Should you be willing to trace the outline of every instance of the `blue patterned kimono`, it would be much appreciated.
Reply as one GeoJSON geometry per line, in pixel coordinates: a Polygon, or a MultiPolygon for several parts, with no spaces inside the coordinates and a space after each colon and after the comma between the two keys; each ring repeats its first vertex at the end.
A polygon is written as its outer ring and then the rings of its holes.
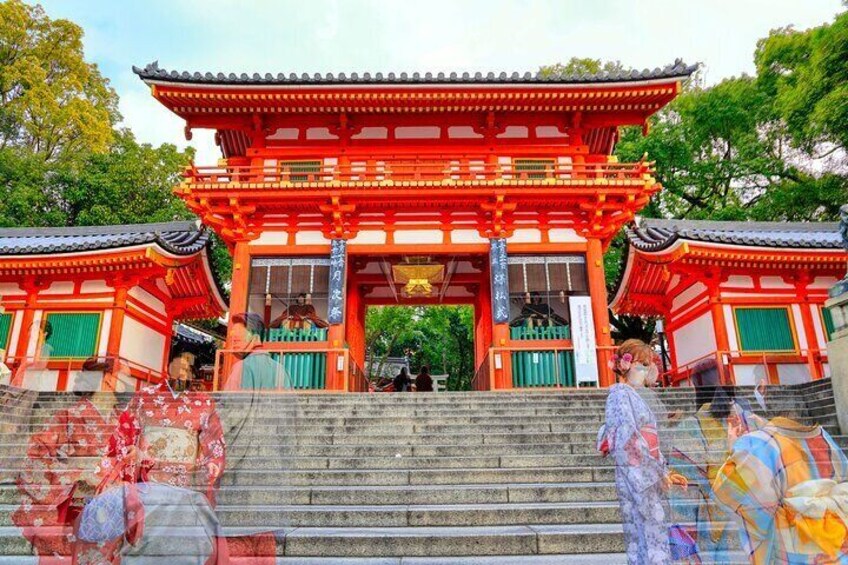
{"type": "Polygon", "coordinates": [[[634,388],[625,384],[617,384],[611,387],[606,405],[605,420],[606,436],[615,465],[616,490],[620,501],[627,556],[630,565],[666,565],[671,563],[668,528],[665,520],[663,483],[666,475],[665,463],[659,447],[656,417],[634,388]]]}

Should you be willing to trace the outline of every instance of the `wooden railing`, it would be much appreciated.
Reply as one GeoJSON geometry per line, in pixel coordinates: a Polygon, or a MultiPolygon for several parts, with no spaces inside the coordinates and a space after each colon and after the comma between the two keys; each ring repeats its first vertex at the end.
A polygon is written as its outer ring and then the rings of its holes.
{"type": "Polygon", "coordinates": [[[762,369],[756,380],[762,378],[773,384],[777,384],[776,373],[778,365],[807,365],[811,378],[815,374],[821,374],[821,365],[828,359],[825,352],[813,350],[758,352],[734,351],[715,351],[666,371],[660,378],[665,386],[678,386],[684,383],[691,385],[704,384],[696,382],[698,375],[703,375],[702,379],[713,379],[719,381],[714,384],[736,384],[733,367],[746,366],[756,366],[762,369]]]}
{"type": "Polygon", "coordinates": [[[118,378],[122,376],[134,378],[141,382],[159,383],[165,375],[161,371],[119,356],[102,356],[63,358],[36,356],[15,357],[10,355],[4,362],[11,371],[11,384],[21,386],[27,373],[56,372],[78,372],[111,374],[111,382],[101,381],[101,388],[105,383],[114,387],[118,378]]]}
{"type": "Polygon", "coordinates": [[[356,364],[351,362],[349,349],[327,347],[325,342],[267,342],[260,347],[247,354],[243,350],[219,349],[216,353],[212,391],[240,392],[259,390],[267,392],[336,392],[367,389],[367,384],[363,384],[364,376],[356,364]],[[244,360],[251,355],[264,355],[268,358],[244,364],[244,360]],[[245,387],[242,380],[244,368],[250,366],[251,374],[245,387]],[[307,372],[308,377],[300,373],[307,372]]]}
{"type": "Polygon", "coordinates": [[[273,166],[189,166],[184,175],[193,184],[261,183],[266,184],[300,186],[312,183],[365,183],[395,185],[399,183],[417,183],[426,182],[447,184],[479,181],[532,184],[539,183],[565,183],[582,180],[629,181],[644,181],[652,172],[652,163],[642,161],[635,163],[560,163],[555,160],[541,164],[535,163],[531,166],[514,163],[497,163],[459,159],[455,160],[405,159],[395,158],[391,159],[370,159],[342,164],[318,164],[310,171],[303,167],[280,164],[273,166]]]}

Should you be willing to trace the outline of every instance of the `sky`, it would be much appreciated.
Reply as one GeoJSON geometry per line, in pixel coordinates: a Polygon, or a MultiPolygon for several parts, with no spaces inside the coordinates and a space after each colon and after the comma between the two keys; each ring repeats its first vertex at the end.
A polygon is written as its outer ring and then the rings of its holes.
{"type": "Polygon", "coordinates": [[[210,132],[195,131],[191,142],[185,141],[182,122],[153,100],[147,87],[132,73],[132,65],[143,66],[155,60],[169,70],[278,73],[477,71],[535,71],[542,65],[563,62],[575,56],[621,61],[624,65],[639,68],[663,67],[681,58],[688,63],[702,62],[707,84],[754,71],[753,54],[757,41],[773,29],[790,25],[800,30],[830,22],[844,8],[838,0],[315,0],[41,0],[50,18],[68,18],[83,27],[86,58],[97,64],[119,94],[123,121],[142,142],[195,146],[197,164],[214,164],[220,156],[210,132]]]}

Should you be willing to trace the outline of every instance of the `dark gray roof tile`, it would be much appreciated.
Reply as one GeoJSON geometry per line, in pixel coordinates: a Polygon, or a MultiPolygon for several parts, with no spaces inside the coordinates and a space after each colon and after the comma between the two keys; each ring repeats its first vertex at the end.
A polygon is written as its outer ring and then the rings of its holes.
{"type": "Polygon", "coordinates": [[[668,248],[679,240],[772,248],[842,249],[842,241],[838,229],[838,223],[812,222],[741,222],[686,220],[667,220],[639,218],[636,223],[625,230],[632,246],[642,251],[660,251],[668,248]]]}
{"type": "Polygon", "coordinates": [[[299,75],[291,73],[287,76],[281,72],[276,75],[255,73],[250,76],[246,73],[236,74],[188,72],[170,71],[160,68],[157,60],[141,68],[133,66],[133,70],[142,80],[149,81],[174,82],[197,84],[238,85],[289,85],[312,84],[337,85],[353,83],[360,84],[406,84],[439,82],[456,84],[473,83],[499,84],[520,83],[536,83],[575,84],[591,83],[632,82],[669,78],[687,78],[698,69],[698,65],[688,65],[679,59],[672,64],[661,68],[638,70],[591,73],[578,72],[564,75],[543,76],[538,73],[525,73],[489,72],[485,75],[479,71],[472,75],[467,72],[460,74],[452,72],[448,75],[440,71],[435,77],[430,71],[424,74],[402,72],[398,75],[392,71],[385,75],[379,71],[373,75],[367,72],[335,75],[331,73],[310,75],[306,73],[299,75]]]}
{"type": "Polygon", "coordinates": [[[125,225],[48,228],[0,228],[0,255],[33,255],[53,253],[70,253],[86,251],[112,249],[147,244],[157,244],[168,252],[179,255],[190,255],[200,251],[209,243],[209,234],[205,228],[193,221],[125,225]]]}

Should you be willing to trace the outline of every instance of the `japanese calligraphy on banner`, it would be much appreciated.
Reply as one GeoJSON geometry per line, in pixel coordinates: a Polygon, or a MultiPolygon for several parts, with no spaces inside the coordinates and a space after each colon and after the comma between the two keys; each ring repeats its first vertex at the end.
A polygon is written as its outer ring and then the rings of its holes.
{"type": "Polygon", "coordinates": [[[331,250],[329,276],[328,321],[331,324],[339,324],[343,323],[344,317],[345,270],[346,260],[346,241],[342,239],[333,239],[331,243],[331,250]]]}
{"type": "Polygon", "coordinates": [[[578,386],[582,383],[593,383],[597,384],[599,380],[595,330],[591,300],[590,296],[569,296],[569,303],[576,381],[578,386]]]}
{"type": "Polygon", "coordinates": [[[509,299],[508,266],[506,246],[506,238],[490,239],[491,288],[492,302],[492,313],[494,323],[505,323],[509,321],[509,299]]]}

